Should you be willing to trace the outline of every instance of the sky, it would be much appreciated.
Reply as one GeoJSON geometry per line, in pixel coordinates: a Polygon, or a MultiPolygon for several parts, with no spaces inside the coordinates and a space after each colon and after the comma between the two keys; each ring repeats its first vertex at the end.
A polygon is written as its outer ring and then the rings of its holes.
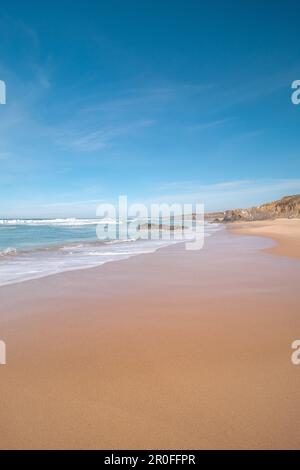
{"type": "Polygon", "coordinates": [[[91,217],[95,215],[97,204],[101,202],[115,202],[119,195],[127,195],[130,202],[202,202],[207,211],[251,206],[290,194],[300,193],[300,107],[291,103],[291,83],[300,78],[300,1],[260,0],[228,0],[209,2],[197,0],[88,0],[53,0],[35,1],[11,0],[0,2],[0,79],[6,82],[6,104],[0,106],[0,217],[91,217]]]}

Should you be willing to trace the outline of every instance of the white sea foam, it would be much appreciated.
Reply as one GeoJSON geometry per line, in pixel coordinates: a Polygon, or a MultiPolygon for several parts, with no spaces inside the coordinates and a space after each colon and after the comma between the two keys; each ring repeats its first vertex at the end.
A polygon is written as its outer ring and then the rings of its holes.
{"type": "Polygon", "coordinates": [[[17,250],[18,249],[9,247],[1,251],[0,252],[0,256],[6,256],[11,255],[9,256],[17,254],[17,250]]]}
{"type": "Polygon", "coordinates": [[[81,226],[88,225],[107,224],[111,224],[115,225],[117,222],[112,219],[88,219],[66,218],[67,219],[59,218],[54,219],[0,219],[0,225],[8,226],[21,225],[44,226],[81,226]]]}
{"type": "MultiPolygon", "coordinates": [[[[95,241],[91,242],[85,241],[73,242],[71,243],[67,242],[62,246],[44,246],[37,249],[23,250],[18,251],[14,248],[6,248],[0,252],[0,286],[22,282],[28,280],[35,279],[67,271],[96,267],[112,261],[123,260],[141,254],[154,252],[160,248],[173,244],[180,243],[183,241],[181,240],[113,240],[108,242],[95,241]]],[[[206,228],[205,233],[206,237],[218,230],[220,230],[220,226],[216,225],[205,224],[206,228]]],[[[54,219],[57,220],[62,220],[66,221],[66,219],[54,219]]]]}

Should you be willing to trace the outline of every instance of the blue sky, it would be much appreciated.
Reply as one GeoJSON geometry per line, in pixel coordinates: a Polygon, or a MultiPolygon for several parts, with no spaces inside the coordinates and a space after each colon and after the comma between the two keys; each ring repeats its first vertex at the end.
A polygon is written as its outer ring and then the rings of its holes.
{"type": "Polygon", "coordinates": [[[299,1],[217,1],[213,2],[164,0],[99,0],[21,1],[11,0],[0,5],[0,79],[5,80],[7,88],[7,104],[0,107],[0,217],[94,216],[98,201],[114,201],[119,194],[127,194],[130,202],[204,202],[207,211],[252,205],[289,194],[300,193],[300,107],[291,104],[291,83],[300,78],[299,1]]]}

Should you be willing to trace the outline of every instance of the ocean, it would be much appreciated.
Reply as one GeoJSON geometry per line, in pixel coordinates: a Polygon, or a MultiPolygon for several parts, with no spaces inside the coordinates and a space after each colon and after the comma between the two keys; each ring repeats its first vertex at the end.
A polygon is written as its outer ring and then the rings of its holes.
{"type": "MultiPolygon", "coordinates": [[[[67,271],[99,266],[105,263],[125,259],[136,255],[153,252],[162,247],[179,242],[173,239],[163,240],[119,239],[116,234],[118,228],[114,222],[109,220],[101,222],[107,224],[110,240],[105,234],[101,240],[96,231],[100,219],[24,219],[12,220],[0,220],[0,286],[21,282],[67,271]]],[[[208,236],[221,228],[218,224],[205,224],[205,236],[208,236]]]]}

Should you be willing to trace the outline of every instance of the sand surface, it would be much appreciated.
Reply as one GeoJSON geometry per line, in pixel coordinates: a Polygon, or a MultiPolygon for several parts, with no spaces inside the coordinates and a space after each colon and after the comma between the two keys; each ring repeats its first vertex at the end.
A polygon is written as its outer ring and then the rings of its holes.
{"type": "Polygon", "coordinates": [[[231,224],[233,232],[244,234],[258,235],[259,236],[270,237],[277,242],[276,246],[266,250],[274,253],[292,257],[300,258],[300,219],[275,219],[277,220],[242,223],[231,224]]]}
{"type": "Polygon", "coordinates": [[[225,230],[207,239],[203,251],[187,252],[182,244],[120,262],[111,263],[99,268],[68,273],[0,288],[0,338],[7,344],[7,365],[0,367],[0,447],[4,449],[39,448],[161,449],[300,448],[300,367],[291,364],[291,342],[300,337],[300,317],[299,260],[267,253],[261,250],[274,246],[275,242],[262,238],[233,234],[225,230]]]}

